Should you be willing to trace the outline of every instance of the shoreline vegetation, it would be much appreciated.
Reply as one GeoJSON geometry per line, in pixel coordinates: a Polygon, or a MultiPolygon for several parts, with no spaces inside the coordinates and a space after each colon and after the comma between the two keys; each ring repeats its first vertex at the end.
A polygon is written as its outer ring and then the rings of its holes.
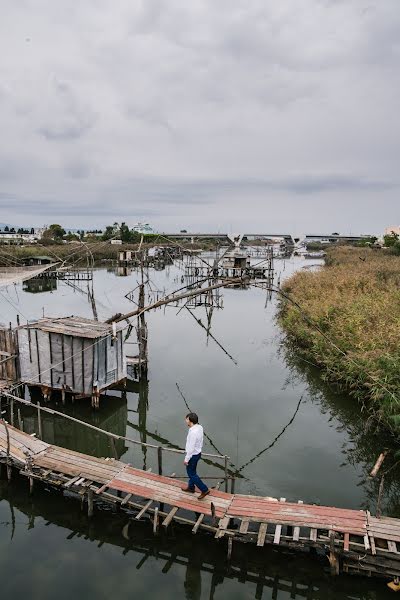
{"type": "Polygon", "coordinates": [[[306,271],[296,272],[281,289],[300,305],[302,311],[287,299],[281,301],[278,318],[294,351],[320,368],[324,379],[349,393],[358,400],[362,411],[378,420],[392,431],[398,434],[400,430],[400,257],[385,251],[366,248],[339,247],[328,251],[325,267],[315,272],[306,271]]]}
{"type": "MultiPolygon", "coordinates": [[[[125,243],[114,245],[107,241],[99,241],[93,242],[71,242],[67,244],[57,244],[11,245],[0,246],[0,253],[16,260],[20,260],[36,256],[48,256],[56,260],[64,260],[71,257],[72,263],[79,259],[81,263],[86,261],[88,253],[92,256],[95,261],[108,260],[117,261],[119,252],[130,250],[134,251],[139,249],[139,243],[125,243]]],[[[212,246],[206,243],[198,244],[192,244],[185,242],[179,242],[179,244],[169,243],[164,239],[160,239],[158,243],[154,241],[143,243],[141,247],[144,249],[153,247],[157,245],[164,246],[178,246],[188,249],[210,249],[212,246]]]]}

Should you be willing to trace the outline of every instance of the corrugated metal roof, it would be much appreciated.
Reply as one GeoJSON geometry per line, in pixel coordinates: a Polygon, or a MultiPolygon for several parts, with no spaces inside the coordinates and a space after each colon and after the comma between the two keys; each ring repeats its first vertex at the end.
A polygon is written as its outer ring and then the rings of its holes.
{"type": "MultiPolygon", "coordinates": [[[[52,318],[46,318],[40,319],[36,322],[21,326],[21,328],[31,328],[49,332],[57,333],[83,338],[90,338],[94,339],[108,335],[112,333],[112,326],[109,324],[100,322],[82,317],[68,316],[70,317],[52,318]]],[[[117,331],[124,327],[118,326],[117,331]]]]}

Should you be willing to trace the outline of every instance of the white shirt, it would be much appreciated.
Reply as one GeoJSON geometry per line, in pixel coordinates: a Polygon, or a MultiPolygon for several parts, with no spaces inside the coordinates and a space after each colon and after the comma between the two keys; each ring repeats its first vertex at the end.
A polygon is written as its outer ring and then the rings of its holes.
{"type": "Polygon", "coordinates": [[[185,461],[188,462],[192,456],[201,453],[203,445],[203,428],[200,424],[195,424],[190,427],[187,436],[185,451],[186,451],[185,461]]]}

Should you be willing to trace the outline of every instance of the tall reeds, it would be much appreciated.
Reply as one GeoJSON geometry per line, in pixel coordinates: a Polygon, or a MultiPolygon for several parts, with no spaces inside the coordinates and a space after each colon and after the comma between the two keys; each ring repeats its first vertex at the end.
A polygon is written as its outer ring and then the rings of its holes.
{"type": "Polygon", "coordinates": [[[284,289],[304,310],[304,315],[291,302],[283,301],[280,308],[279,319],[286,332],[304,354],[321,367],[325,378],[346,389],[360,401],[362,407],[367,409],[393,429],[400,430],[400,257],[387,254],[383,251],[368,249],[338,248],[328,254],[326,266],[317,272],[298,272],[285,284],[284,289]]]}

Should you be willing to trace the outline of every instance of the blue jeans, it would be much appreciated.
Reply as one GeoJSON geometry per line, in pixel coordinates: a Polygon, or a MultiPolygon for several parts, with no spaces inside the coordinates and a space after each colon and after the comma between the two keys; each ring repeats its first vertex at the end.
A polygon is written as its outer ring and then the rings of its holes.
{"type": "Polygon", "coordinates": [[[196,471],[197,465],[201,457],[201,453],[192,456],[186,466],[187,473],[189,478],[188,487],[194,490],[196,486],[202,493],[208,491],[208,487],[204,484],[198,475],[196,471]]]}

